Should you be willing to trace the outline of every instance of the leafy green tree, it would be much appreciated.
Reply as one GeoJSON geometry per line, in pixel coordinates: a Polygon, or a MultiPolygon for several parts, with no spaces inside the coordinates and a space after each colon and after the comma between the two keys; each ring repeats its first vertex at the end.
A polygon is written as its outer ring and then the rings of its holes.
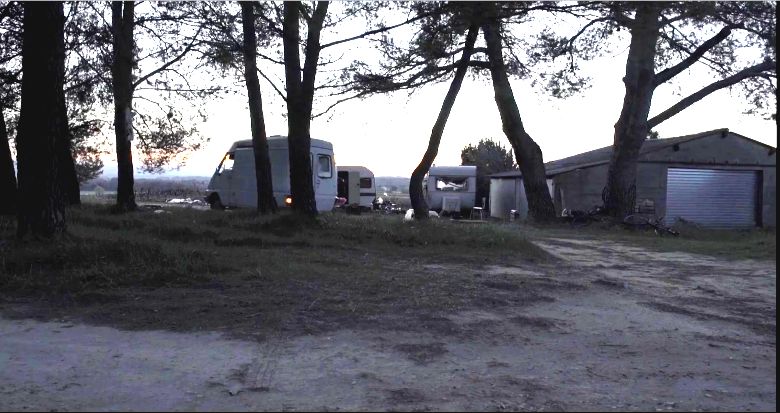
{"type": "Polygon", "coordinates": [[[477,183],[476,196],[479,203],[484,198],[489,198],[490,188],[490,180],[489,175],[496,173],[510,171],[519,169],[515,163],[511,152],[498,143],[490,139],[481,139],[476,146],[470,144],[463,149],[461,153],[461,165],[473,165],[477,167],[477,183]]]}

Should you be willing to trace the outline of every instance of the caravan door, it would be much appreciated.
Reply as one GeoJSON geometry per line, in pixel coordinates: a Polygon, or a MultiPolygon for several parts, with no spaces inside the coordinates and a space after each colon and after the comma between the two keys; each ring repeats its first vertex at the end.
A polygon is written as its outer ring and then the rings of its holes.
{"type": "Polygon", "coordinates": [[[312,147],[313,151],[312,155],[313,167],[312,167],[315,197],[318,212],[331,211],[334,206],[337,193],[337,177],[332,151],[328,151],[312,147]]]}

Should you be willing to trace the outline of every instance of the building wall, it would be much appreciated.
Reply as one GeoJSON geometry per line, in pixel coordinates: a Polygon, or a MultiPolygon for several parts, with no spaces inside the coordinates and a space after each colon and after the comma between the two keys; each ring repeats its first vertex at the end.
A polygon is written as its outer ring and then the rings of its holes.
{"type": "MultiPolygon", "coordinates": [[[[730,165],[715,165],[708,163],[693,163],[671,162],[667,163],[645,162],[639,162],[637,173],[637,202],[641,203],[648,199],[654,206],[656,216],[666,216],[666,182],[668,168],[692,168],[738,170],[755,170],[761,172],[761,219],[763,227],[776,227],[776,167],[769,167],[730,165]]],[[[601,192],[606,183],[607,173],[607,164],[568,172],[554,176],[556,196],[556,210],[559,214],[563,208],[584,210],[586,211],[596,205],[602,205],[601,192]]]]}
{"type": "Polygon", "coordinates": [[[553,199],[555,203],[556,212],[559,216],[563,209],[587,211],[597,205],[602,205],[601,193],[606,183],[608,166],[605,164],[588,168],[575,170],[557,175],[553,179],[553,199]]]}
{"type": "MultiPolygon", "coordinates": [[[[760,212],[762,225],[766,227],[776,227],[776,150],[730,132],[726,134],[719,133],[666,147],[643,154],[637,168],[637,203],[649,202],[653,205],[657,216],[666,216],[666,184],[668,168],[694,168],[740,170],[755,170],[761,172],[760,212]]],[[[608,164],[603,164],[558,174],[552,178],[551,189],[557,215],[565,208],[586,211],[602,203],[601,195],[607,179],[608,164]]],[[[494,196],[493,181],[502,181],[502,192],[514,187],[522,187],[521,178],[507,179],[491,179],[491,200],[494,196]],[[509,185],[507,181],[513,181],[515,185],[509,185]]],[[[527,211],[526,201],[524,196],[516,196],[515,209],[521,210],[523,219],[527,211]]]]}

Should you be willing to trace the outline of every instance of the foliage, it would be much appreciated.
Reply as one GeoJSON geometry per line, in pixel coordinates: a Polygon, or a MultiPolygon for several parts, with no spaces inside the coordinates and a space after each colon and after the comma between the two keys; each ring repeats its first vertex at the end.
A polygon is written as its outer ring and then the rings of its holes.
{"type": "MultiPolygon", "coordinates": [[[[776,4],[771,2],[665,2],[661,4],[655,60],[655,74],[657,85],[670,81],[693,65],[709,72],[714,80],[698,91],[694,89],[689,96],[697,98],[692,102],[680,101],[682,107],[672,107],[672,116],[691,104],[718,89],[738,84],[749,106],[746,113],[759,113],[770,118],[775,118],[776,73],[775,18],[776,4]],[[696,94],[706,90],[708,86],[715,86],[701,97],[696,94]],[[760,65],[769,61],[771,65],[760,65]]],[[[588,60],[618,50],[617,46],[630,39],[633,17],[640,2],[582,2],[570,10],[580,23],[576,32],[567,34],[561,29],[545,31],[537,44],[541,48],[539,55],[551,62],[564,61],[571,76],[577,76],[580,60],[588,60]]],[[[556,82],[547,86],[554,95],[566,96],[581,89],[579,83],[556,82]]],[[[654,126],[667,118],[657,117],[649,121],[654,126]]],[[[681,84],[698,84],[690,81],[680,81],[681,84]]]]}
{"type": "Polygon", "coordinates": [[[489,175],[496,173],[510,171],[518,169],[511,151],[506,149],[500,144],[490,139],[481,139],[476,146],[470,144],[461,151],[461,165],[473,165],[477,166],[477,191],[476,195],[478,203],[483,198],[489,197],[490,191],[490,180],[489,175]]]}

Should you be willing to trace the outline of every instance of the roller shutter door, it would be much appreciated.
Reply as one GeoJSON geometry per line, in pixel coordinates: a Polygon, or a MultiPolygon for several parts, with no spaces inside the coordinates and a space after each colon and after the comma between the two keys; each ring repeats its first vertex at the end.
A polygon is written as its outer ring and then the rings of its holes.
{"type": "Polygon", "coordinates": [[[756,226],[756,212],[758,175],[756,171],[743,171],[669,168],[667,174],[667,188],[666,215],[667,223],[674,223],[679,217],[709,228],[748,228],[756,226]]]}

